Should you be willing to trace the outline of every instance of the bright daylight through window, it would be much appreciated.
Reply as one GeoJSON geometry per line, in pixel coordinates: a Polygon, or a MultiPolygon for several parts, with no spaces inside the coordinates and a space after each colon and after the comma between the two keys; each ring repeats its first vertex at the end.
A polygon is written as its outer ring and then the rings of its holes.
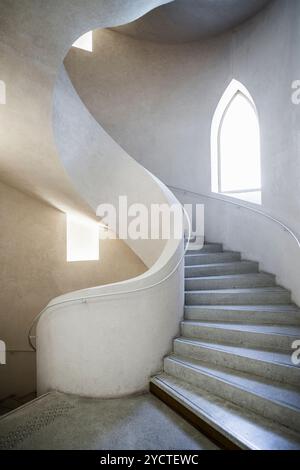
{"type": "Polygon", "coordinates": [[[99,260],[99,225],[96,223],[80,219],[74,216],[67,215],[67,262],[76,261],[86,261],[99,260]]]}
{"type": "Polygon", "coordinates": [[[220,102],[214,117],[212,131],[212,170],[213,174],[212,187],[213,191],[221,194],[249,201],[254,203],[261,204],[261,172],[260,149],[260,134],[259,123],[255,105],[250,95],[242,85],[235,81],[229,86],[220,102]]]}
{"type": "Polygon", "coordinates": [[[6,85],[4,81],[0,80],[0,104],[6,104],[6,85]]]}
{"type": "Polygon", "coordinates": [[[73,47],[74,47],[91,52],[93,51],[93,33],[91,30],[83,35],[73,43],[73,47]]]}

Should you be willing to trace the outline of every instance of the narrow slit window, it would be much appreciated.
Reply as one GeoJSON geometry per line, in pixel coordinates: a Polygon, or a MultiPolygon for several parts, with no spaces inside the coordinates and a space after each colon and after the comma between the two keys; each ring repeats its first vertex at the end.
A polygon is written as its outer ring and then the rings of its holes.
{"type": "Polygon", "coordinates": [[[0,80],[0,104],[6,104],[6,85],[4,81],[2,80],[0,80]]]}
{"type": "Polygon", "coordinates": [[[92,261],[99,260],[99,224],[84,220],[83,220],[71,215],[67,215],[67,262],[84,261],[92,261]]]}

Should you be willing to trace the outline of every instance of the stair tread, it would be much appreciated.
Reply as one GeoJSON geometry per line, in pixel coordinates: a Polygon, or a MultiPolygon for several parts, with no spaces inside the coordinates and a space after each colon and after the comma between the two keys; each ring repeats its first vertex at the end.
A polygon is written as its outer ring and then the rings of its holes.
{"type": "Polygon", "coordinates": [[[273,312],[283,313],[287,312],[300,313],[300,308],[293,304],[278,304],[270,305],[272,304],[258,305],[207,305],[201,304],[203,305],[186,305],[184,308],[194,310],[192,309],[207,310],[205,309],[214,310],[224,310],[228,311],[232,310],[239,311],[252,311],[273,312]]]}
{"type": "Polygon", "coordinates": [[[280,425],[229,402],[199,388],[186,383],[167,374],[164,373],[151,379],[151,382],[158,386],[216,429],[228,437],[239,446],[249,449],[300,449],[300,435],[280,425]]]}
{"type": "Polygon", "coordinates": [[[212,242],[204,241],[204,244],[202,245],[207,246],[223,246],[223,244],[218,242],[212,242]]]}
{"type": "Polygon", "coordinates": [[[222,254],[240,254],[240,252],[224,250],[224,251],[213,253],[201,253],[201,251],[197,252],[187,252],[185,255],[185,257],[200,256],[204,256],[211,255],[216,256],[222,254]]]}
{"type": "Polygon", "coordinates": [[[263,287],[245,288],[223,289],[202,290],[198,290],[186,291],[186,293],[191,294],[191,293],[200,294],[211,294],[228,293],[232,294],[241,293],[255,293],[255,292],[259,293],[268,292],[268,293],[275,292],[289,292],[284,288],[276,286],[275,286],[273,287],[263,287]]]}
{"type": "Polygon", "coordinates": [[[197,346],[220,351],[223,352],[245,357],[268,363],[274,363],[288,367],[291,367],[296,370],[299,370],[300,374],[300,369],[291,362],[291,354],[279,351],[271,351],[266,349],[247,347],[238,345],[234,345],[225,343],[208,341],[194,338],[192,339],[190,338],[180,337],[175,340],[177,343],[178,341],[196,345],[197,346]]]}
{"type": "Polygon", "coordinates": [[[258,263],[253,261],[241,260],[239,261],[229,261],[214,263],[205,264],[195,265],[189,265],[185,266],[185,269],[195,268],[199,268],[204,269],[205,267],[209,268],[214,267],[221,267],[235,265],[239,266],[240,265],[250,264],[251,265],[258,265],[258,263]]]}
{"type": "Polygon", "coordinates": [[[260,324],[296,325],[300,325],[300,309],[292,305],[264,305],[266,306],[249,305],[185,305],[185,320],[196,321],[221,322],[231,323],[260,324]]]}
{"type": "Polygon", "coordinates": [[[241,260],[241,254],[237,252],[230,252],[226,251],[218,252],[198,252],[194,251],[185,255],[185,266],[197,265],[219,263],[226,261],[232,262],[241,260]]]}
{"type": "Polygon", "coordinates": [[[256,278],[270,278],[275,279],[275,276],[274,276],[270,274],[259,272],[261,273],[246,273],[228,274],[226,275],[222,274],[220,275],[206,276],[185,277],[186,282],[187,281],[189,280],[193,281],[202,280],[207,280],[211,281],[213,280],[232,279],[236,279],[243,278],[247,279],[256,278]]]}
{"type": "Polygon", "coordinates": [[[186,253],[186,254],[201,253],[203,249],[205,250],[206,248],[211,249],[215,249],[219,250],[216,252],[223,252],[223,245],[220,243],[204,243],[202,247],[203,248],[199,248],[199,244],[196,249],[193,249],[193,247],[194,243],[190,242],[189,245],[188,249],[186,253]]]}
{"type": "Polygon", "coordinates": [[[201,373],[211,376],[223,382],[227,382],[229,384],[258,396],[260,396],[270,401],[278,403],[283,406],[288,406],[300,414],[300,391],[294,387],[285,385],[281,383],[277,382],[247,373],[238,371],[224,367],[219,366],[198,360],[174,354],[166,358],[174,361],[201,373]]]}
{"type": "Polygon", "coordinates": [[[239,323],[208,322],[206,321],[184,320],[182,324],[194,325],[206,327],[211,328],[216,328],[230,330],[235,330],[248,332],[269,334],[276,335],[282,335],[295,336],[296,338],[300,338],[300,327],[295,325],[262,325],[239,323]]]}

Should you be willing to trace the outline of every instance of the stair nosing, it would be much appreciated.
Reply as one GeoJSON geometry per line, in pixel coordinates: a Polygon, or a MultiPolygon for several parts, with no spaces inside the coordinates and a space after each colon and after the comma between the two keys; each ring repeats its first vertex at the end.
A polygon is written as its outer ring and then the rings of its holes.
{"type": "Polygon", "coordinates": [[[236,254],[240,255],[241,253],[241,252],[229,250],[224,250],[219,252],[205,253],[190,253],[186,252],[185,256],[194,256],[209,255],[213,255],[221,253],[224,254],[236,254]]]}
{"type": "MultiPolygon", "coordinates": [[[[220,425],[216,417],[212,414],[205,410],[191,399],[183,394],[181,390],[177,390],[172,383],[168,383],[168,378],[174,379],[174,377],[166,373],[162,373],[151,378],[151,382],[159,387],[171,396],[197,416],[204,420],[210,426],[219,432],[241,448],[251,450],[262,450],[261,446],[256,444],[244,435],[235,431],[230,428],[223,421],[220,425]]],[[[256,426],[264,428],[267,426],[276,427],[274,432],[288,442],[292,440],[297,446],[297,450],[300,448],[299,433],[279,423],[277,423],[267,418],[247,409],[243,409],[242,407],[208,392],[200,387],[188,384],[190,390],[186,389],[195,395],[200,394],[200,397],[208,400],[210,397],[215,398],[220,402],[229,403],[231,407],[229,413],[238,413],[243,418],[247,420],[250,424],[255,423],[256,426]]],[[[182,387],[186,387],[186,383],[180,379],[176,379],[182,387]]]]}
{"type": "MultiPolygon", "coordinates": [[[[190,338],[182,336],[175,339],[174,342],[191,343],[197,345],[202,348],[210,350],[216,350],[220,352],[234,355],[245,358],[245,359],[249,359],[249,356],[242,354],[238,352],[229,351],[223,348],[222,345],[229,347],[236,347],[232,344],[227,344],[225,343],[221,345],[218,343],[211,343],[215,346],[210,346],[206,344],[204,346],[203,341],[194,338],[190,338]]],[[[272,360],[272,361],[265,359],[255,357],[250,357],[250,359],[256,361],[265,363],[278,365],[284,367],[290,368],[292,370],[298,370],[298,367],[292,364],[287,364],[283,362],[279,362],[278,360],[272,360]]],[[[256,349],[248,347],[243,346],[243,349],[251,351],[252,350],[258,351],[262,352],[273,353],[273,350],[258,348],[256,349]]],[[[291,355],[287,351],[281,350],[274,353],[278,352],[281,354],[291,355]]]]}
{"type": "Polygon", "coordinates": [[[193,401],[186,397],[180,392],[167,383],[159,376],[154,376],[155,381],[161,382],[165,387],[172,390],[175,395],[182,397],[184,404],[189,403],[191,411],[201,413],[206,421],[210,425],[216,429],[224,435],[224,429],[227,434],[233,438],[235,443],[244,447],[254,450],[259,450],[259,448],[250,443],[250,441],[246,439],[239,436],[225,425],[219,425],[213,416],[205,411],[201,408],[196,405],[193,401]]]}
{"type": "MultiPolygon", "coordinates": [[[[202,370],[200,373],[208,377],[211,377],[221,382],[225,382],[228,385],[234,387],[254,396],[273,403],[280,406],[283,406],[290,409],[292,411],[298,412],[300,415],[300,407],[298,408],[291,404],[287,402],[278,400],[271,397],[267,397],[256,392],[244,386],[239,385],[226,379],[220,377],[216,374],[210,373],[202,370]]],[[[184,365],[183,366],[195,371],[198,371],[197,367],[193,367],[193,365],[189,364],[182,360],[177,358],[176,355],[173,354],[165,358],[181,364],[184,365]]],[[[230,372],[231,370],[234,376],[236,374],[236,370],[228,368],[222,367],[230,372]]],[[[280,387],[280,382],[273,381],[274,385],[280,387]]],[[[244,371],[240,373],[247,375],[244,371]]],[[[252,375],[255,380],[255,374],[252,374],[252,375]]],[[[231,401],[224,398],[220,397],[227,401],[231,401]]],[[[196,362],[196,359],[191,359],[196,362]]],[[[294,388],[291,385],[290,388],[294,388]]],[[[288,428],[293,430],[293,428],[288,428]]],[[[200,363],[202,362],[198,361],[200,363]]],[[[257,376],[259,378],[261,377],[257,376]]]]}
{"type": "Polygon", "coordinates": [[[290,304],[272,304],[259,305],[253,304],[255,305],[249,304],[245,305],[227,304],[221,305],[223,304],[213,304],[185,305],[185,308],[192,309],[200,308],[201,309],[212,309],[223,310],[221,309],[229,310],[231,309],[236,310],[240,309],[246,311],[250,310],[265,311],[262,309],[266,309],[265,312],[274,312],[272,311],[275,307],[274,314],[277,307],[282,309],[283,311],[277,313],[299,313],[300,315],[300,310],[298,306],[292,303],[290,304]],[[286,309],[286,307],[294,307],[292,308],[286,309]]]}
{"type": "Polygon", "coordinates": [[[260,293],[264,291],[271,292],[286,293],[290,293],[290,291],[289,290],[279,286],[278,287],[274,286],[269,286],[271,287],[262,287],[238,288],[218,289],[196,290],[185,291],[185,293],[196,293],[194,294],[203,293],[221,293],[219,292],[226,293],[245,293],[245,291],[259,291],[260,293]],[[241,292],[238,291],[243,291],[241,292]]]}
{"type": "Polygon", "coordinates": [[[192,280],[217,280],[221,278],[230,279],[228,278],[233,278],[246,277],[244,278],[251,277],[267,277],[272,278],[275,282],[275,276],[271,274],[262,272],[257,272],[253,273],[244,273],[226,274],[222,274],[209,276],[203,275],[205,276],[185,277],[185,281],[192,280]]]}
{"type": "MultiPolygon", "coordinates": [[[[298,334],[279,332],[255,331],[248,329],[242,330],[231,328],[233,325],[240,326],[256,326],[260,327],[271,326],[266,324],[262,324],[249,323],[251,324],[243,323],[237,323],[231,322],[226,323],[230,328],[222,328],[222,326],[218,326],[219,323],[224,326],[224,322],[214,322],[191,320],[185,320],[187,319],[181,321],[181,325],[197,325],[201,326],[201,325],[205,328],[212,328],[214,327],[221,330],[229,331],[231,330],[257,334],[262,334],[278,336],[285,336],[299,338],[298,334]]],[[[289,325],[285,325],[280,324],[275,326],[284,327],[289,325]]],[[[274,324],[270,325],[274,327],[274,324]]],[[[300,326],[299,328],[299,334],[300,332],[300,326]]],[[[299,325],[294,325],[297,326],[299,325]]]]}
{"type": "MultiPolygon", "coordinates": [[[[216,266],[225,266],[235,264],[252,264],[258,266],[259,266],[259,263],[258,262],[249,260],[241,259],[242,260],[228,261],[214,263],[210,263],[206,265],[205,264],[195,265],[186,265],[185,268],[200,268],[216,266]]],[[[205,254],[218,254],[218,252],[214,253],[202,253],[205,254]]]]}

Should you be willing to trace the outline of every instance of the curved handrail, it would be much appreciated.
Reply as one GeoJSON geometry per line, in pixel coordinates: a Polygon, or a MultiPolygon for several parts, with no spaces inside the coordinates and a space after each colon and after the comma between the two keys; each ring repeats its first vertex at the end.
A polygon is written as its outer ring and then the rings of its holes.
{"type": "Polygon", "coordinates": [[[222,197],[205,194],[192,191],[181,188],[175,186],[167,185],[169,189],[205,198],[219,201],[239,207],[241,207],[258,214],[274,222],[278,225],[282,227],[287,233],[289,233],[296,242],[300,249],[300,238],[292,229],[282,222],[269,214],[268,214],[253,207],[233,201],[222,198],[222,197]]]}
{"type": "Polygon", "coordinates": [[[28,333],[28,342],[33,351],[36,351],[36,348],[33,344],[31,340],[36,337],[31,335],[33,329],[37,322],[45,312],[49,309],[57,306],[74,302],[79,302],[86,303],[88,300],[93,299],[112,296],[117,295],[129,294],[143,291],[151,289],[163,283],[169,279],[177,270],[183,260],[185,255],[188,250],[191,237],[191,223],[190,218],[185,208],[182,205],[183,212],[186,218],[188,225],[188,237],[186,246],[182,255],[177,263],[173,269],[169,274],[159,281],[149,286],[139,288],[126,291],[118,292],[110,292],[75,298],[68,299],[55,303],[51,305],[47,305],[33,320],[30,326],[28,333]]]}

